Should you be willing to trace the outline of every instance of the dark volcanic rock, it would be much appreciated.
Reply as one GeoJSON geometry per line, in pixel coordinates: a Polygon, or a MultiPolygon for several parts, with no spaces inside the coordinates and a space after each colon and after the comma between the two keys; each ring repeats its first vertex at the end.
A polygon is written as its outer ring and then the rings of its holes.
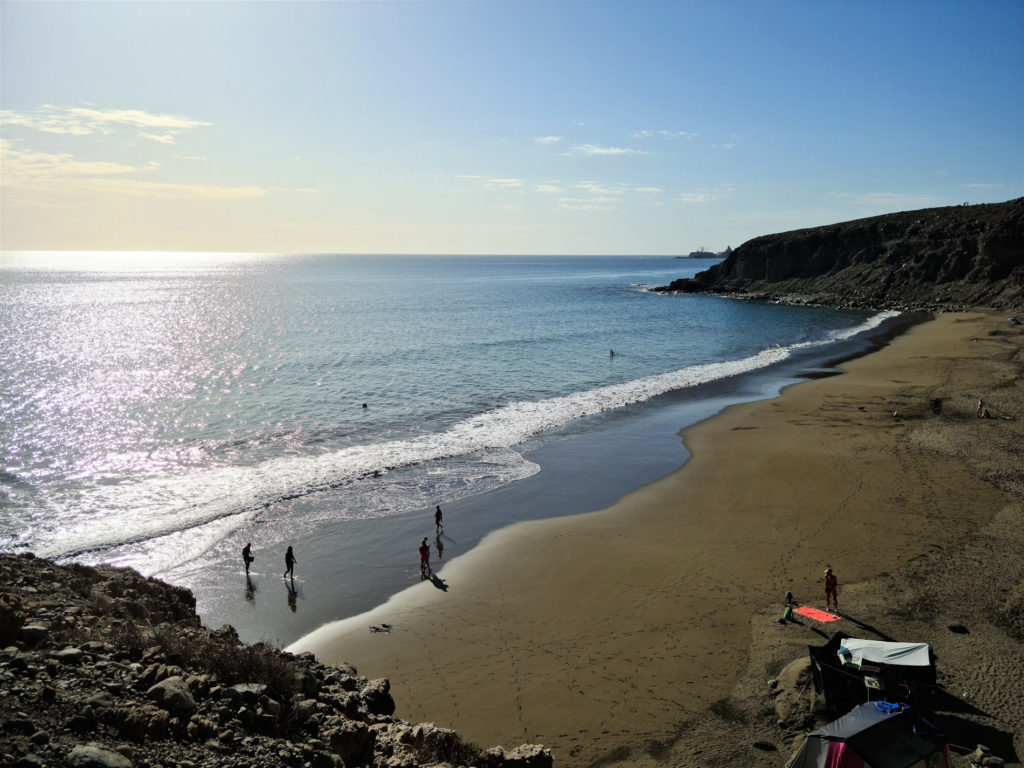
{"type": "Polygon", "coordinates": [[[1014,308],[1024,303],[1024,197],[1003,203],[946,207],[890,214],[820,227],[758,237],[743,244],[720,263],[696,275],[653,290],[664,292],[701,292],[740,295],[755,298],[871,308],[957,310],[972,308],[1014,308]]]}
{"type": "Polygon", "coordinates": [[[453,732],[426,724],[411,726],[392,717],[395,707],[387,679],[367,680],[349,666],[327,667],[308,654],[293,656],[265,644],[245,645],[230,626],[213,631],[200,625],[192,593],[126,569],[59,565],[31,556],[0,556],[0,765],[24,766],[65,765],[101,768],[171,766],[182,768],[264,768],[355,765],[396,768],[426,765],[550,768],[552,755],[541,747],[525,745],[515,750],[486,752],[465,742],[453,732]]]}

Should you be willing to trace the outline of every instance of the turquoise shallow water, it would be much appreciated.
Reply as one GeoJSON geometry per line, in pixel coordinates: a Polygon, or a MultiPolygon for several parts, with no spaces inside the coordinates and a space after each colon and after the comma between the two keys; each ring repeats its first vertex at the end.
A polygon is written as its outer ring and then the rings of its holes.
{"type": "Polygon", "coordinates": [[[861,312],[744,302],[709,296],[661,296],[644,289],[695,273],[714,262],[658,257],[523,257],[6,254],[0,260],[0,549],[92,563],[111,562],[170,578],[235,549],[258,527],[263,550],[332,533],[348,522],[381,520],[503,488],[540,471],[531,454],[560,431],[595,429],[630,405],[777,366],[803,349],[824,349],[886,319],[861,312]]]}

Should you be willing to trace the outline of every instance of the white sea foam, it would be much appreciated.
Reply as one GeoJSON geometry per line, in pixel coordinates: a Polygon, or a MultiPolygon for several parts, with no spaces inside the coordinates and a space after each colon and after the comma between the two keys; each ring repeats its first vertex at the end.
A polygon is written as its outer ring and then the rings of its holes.
{"type": "Polygon", "coordinates": [[[368,503],[346,510],[349,517],[393,515],[429,501],[432,497],[413,488],[394,495],[386,473],[454,461],[459,466],[440,470],[464,474],[450,484],[457,497],[527,477],[539,469],[513,449],[532,437],[587,416],[647,400],[670,391],[680,390],[754,371],[784,360],[798,349],[825,345],[872,329],[899,313],[876,314],[857,327],[834,332],[826,339],[770,348],[743,359],[689,366],[679,370],[538,401],[513,402],[469,418],[440,433],[355,446],[311,456],[280,456],[257,465],[210,468],[188,474],[91,488],[69,506],[59,502],[42,517],[48,522],[31,529],[31,540],[16,542],[44,556],[89,559],[87,553],[106,553],[129,544],[145,550],[144,542],[167,537],[161,558],[147,553],[148,571],[155,572],[197,556],[232,530],[248,524],[267,508],[321,492],[359,485],[361,499],[371,498],[378,488],[379,503],[368,503]],[[83,509],[106,509],[103,516],[80,514],[83,509]],[[190,537],[181,534],[202,529],[204,534],[190,537]],[[74,508],[71,515],[60,510],[74,508]]]}

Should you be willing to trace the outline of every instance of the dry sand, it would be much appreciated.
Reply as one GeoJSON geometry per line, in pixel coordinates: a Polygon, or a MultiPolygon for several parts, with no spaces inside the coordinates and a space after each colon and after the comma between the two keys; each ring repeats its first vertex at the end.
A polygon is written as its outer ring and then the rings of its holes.
{"type": "Polygon", "coordinates": [[[543,743],[553,750],[558,766],[586,766],[618,760],[629,765],[782,766],[803,722],[778,723],[767,680],[837,628],[868,638],[872,627],[897,640],[934,643],[942,682],[963,706],[946,719],[960,743],[986,741],[1013,765],[1024,751],[1024,654],[998,613],[1024,597],[1021,459],[1024,407],[1022,376],[1024,329],[1007,326],[1005,316],[978,313],[940,316],[898,338],[882,350],[843,365],[845,374],[794,385],[776,399],[735,406],[683,434],[693,455],[683,468],[598,513],[519,524],[490,535],[477,549],[445,565],[438,583],[422,582],[370,613],[323,628],[290,648],[313,651],[322,662],[350,662],[365,676],[390,678],[400,718],[451,727],[481,745],[543,743]],[[821,579],[826,564],[838,574],[841,623],[780,625],[782,594],[791,589],[799,601],[824,608],[821,579]],[[975,418],[979,395],[997,418],[975,418]],[[369,624],[398,625],[390,634],[368,632],[369,624]],[[963,624],[969,632],[950,632],[949,624],[963,624]]]}

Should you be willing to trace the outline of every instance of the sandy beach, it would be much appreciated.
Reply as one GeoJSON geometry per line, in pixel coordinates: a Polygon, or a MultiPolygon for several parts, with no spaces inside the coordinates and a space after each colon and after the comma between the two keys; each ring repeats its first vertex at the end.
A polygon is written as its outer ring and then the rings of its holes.
{"type": "Polygon", "coordinates": [[[451,727],[478,744],[542,743],[552,749],[558,766],[583,766],[619,760],[632,765],[783,765],[797,730],[779,726],[766,693],[768,678],[831,631],[875,628],[898,640],[934,643],[941,681],[970,697],[974,719],[1013,765],[1024,752],[1024,667],[1020,643],[1000,621],[1024,594],[1024,535],[1021,522],[1020,448],[1024,411],[1021,378],[1023,333],[1001,314],[947,314],[913,328],[879,351],[844,364],[844,374],[793,385],[775,399],[739,405],[684,431],[683,440],[693,456],[681,469],[598,512],[518,524],[489,535],[478,548],[446,564],[435,579],[408,589],[369,613],[326,626],[289,648],[313,651],[322,662],[350,662],[365,676],[390,678],[400,718],[451,727]],[[824,608],[820,577],[828,564],[838,574],[841,622],[820,627],[778,624],[783,594],[790,589],[800,602],[824,608]],[[977,398],[983,397],[994,419],[977,419],[977,398]],[[396,625],[391,633],[370,633],[369,625],[396,625]],[[953,621],[971,628],[967,635],[948,631],[953,621]]]}

